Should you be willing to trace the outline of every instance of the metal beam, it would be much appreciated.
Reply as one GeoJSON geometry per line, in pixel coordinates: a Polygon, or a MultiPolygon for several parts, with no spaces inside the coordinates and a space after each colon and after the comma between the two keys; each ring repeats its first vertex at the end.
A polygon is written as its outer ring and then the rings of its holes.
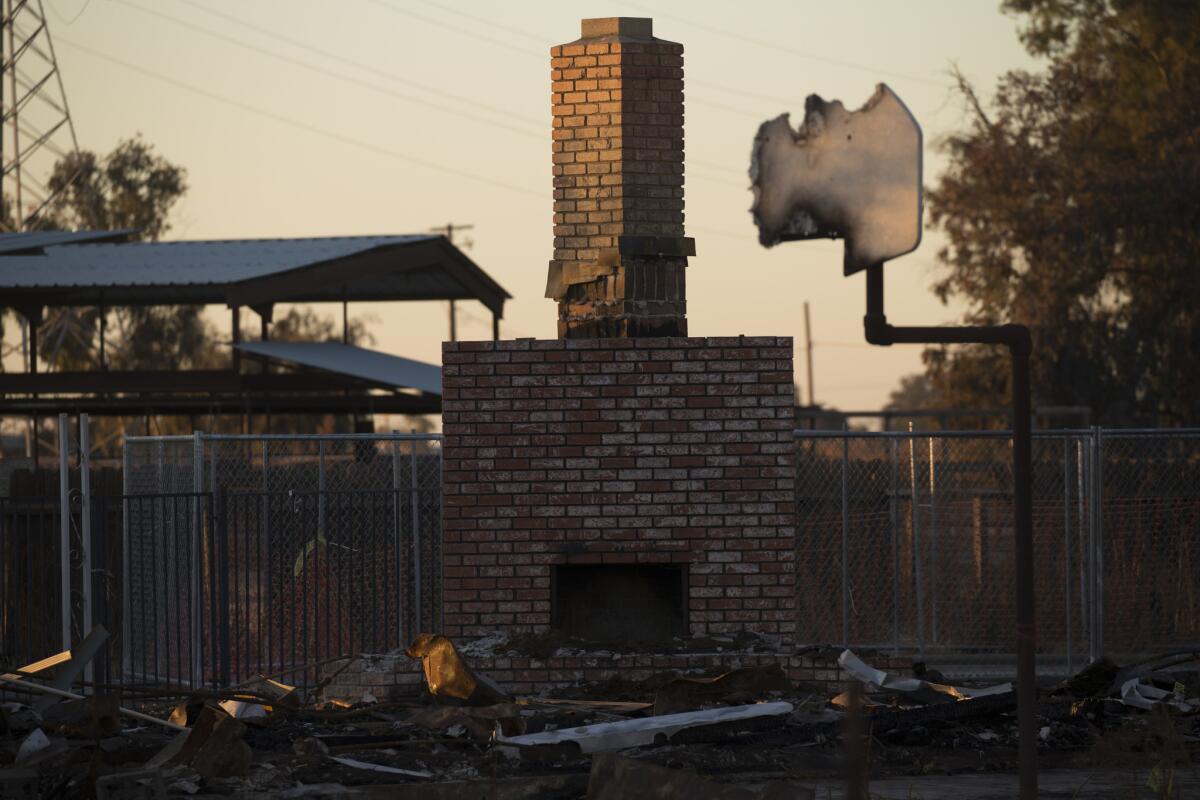
{"type": "Polygon", "coordinates": [[[45,373],[0,373],[0,394],[76,394],[80,395],[154,393],[209,394],[280,391],[285,392],[325,392],[333,388],[348,390],[371,388],[396,389],[395,384],[384,384],[330,372],[286,372],[267,375],[253,374],[239,374],[231,370],[181,370],[77,371],[45,373]]]}
{"type": "Polygon", "coordinates": [[[9,397],[0,398],[0,416],[52,415],[56,412],[87,413],[91,416],[127,416],[150,415],[158,416],[274,414],[438,414],[441,410],[441,398],[433,395],[381,394],[340,394],[318,393],[294,395],[276,392],[267,394],[217,395],[186,397],[157,396],[143,397],[101,397],[16,399],[9,397]]]}

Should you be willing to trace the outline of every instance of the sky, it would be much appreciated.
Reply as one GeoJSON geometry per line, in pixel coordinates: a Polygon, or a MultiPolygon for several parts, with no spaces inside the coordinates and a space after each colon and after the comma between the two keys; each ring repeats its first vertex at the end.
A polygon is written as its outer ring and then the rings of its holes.
{"type": "MultiPolygon", "coordinates": [[[[581,17],[650,16],[656,37],[681,42],[685,47],[686,230],[698,247],[688,272],[688,316],[691,335],[789,335],[795,337],[797,381],[803,382],[803,303],[811,304],[816,402],[846,410],[879,408],[902,376],[920,370],[920,347],[871,348],[863,340],[864,277],[842,278],[840,242],[791,242],[766,250],[757,243],[746,171],[757,124],[786,111],[798,122],[810,92],[857,108],[883,80],[906,102],[925,130],[925,184],[933,183],[945,164],[936,143],[966,120],[948,74],[953,63],[989,97],[998,77],[1008,69],[1036,66],[1018,45],[1016,20],[999,12],[997,0],[710,2],[511,0],[502,4],[445,0],[44,0],[80,147],[105,154],[122,139],[140,133],[164,157],[187,168],[189,191],[176,209],[168,240],[414,233],[450,223],[471,226],[469,255],[513,295],[502,323],[502,337],[555,337],[556,304],[542,296],[552,241],[549,47],[578,38],[581,17]]],[[[436,363],[448,331],[446,303],[352,304],[351,316],[368,316],[378,349],[436,363]]],[[[920,249],[888,265],[888,315],[895,324],[952,323],[962,309],[943,305],[931,293],[941,237],[927,230],[920,249]]],[[[459,304],[459,338],[490,338],[490,315],[474,302],[459,304]]],[[[227,312],[213,308],[213,319],[227,332],[227,312]]]]}

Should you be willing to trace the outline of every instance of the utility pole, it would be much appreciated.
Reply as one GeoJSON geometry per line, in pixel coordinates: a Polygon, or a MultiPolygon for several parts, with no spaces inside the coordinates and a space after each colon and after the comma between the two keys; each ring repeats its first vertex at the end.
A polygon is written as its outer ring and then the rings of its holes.
{"type": "MultiPolygon", "coordinates": [[[[431,233],[438,233],[444,236],[451,244],[455,244],[454,237],[456,232],[474,229],[472,224],[457,225],[449,221],[445,226],[436,226],[429,229],[431,233]]],[[[458,342],[455,300],[449,300],[449,327],[450,341],[458,342]]],[[[469,249],[474,243],[468,238],[464,243],[464,248],[469,249]]]]}
{"type": "Polygon", "coordinates": [[[810,408],[815,405],[814,396],[814,384],[812,354],[813,355],[810,319],[809,303],[805,301],[804,306],[805,342],[807,385],[807,403],[810,408]]]}

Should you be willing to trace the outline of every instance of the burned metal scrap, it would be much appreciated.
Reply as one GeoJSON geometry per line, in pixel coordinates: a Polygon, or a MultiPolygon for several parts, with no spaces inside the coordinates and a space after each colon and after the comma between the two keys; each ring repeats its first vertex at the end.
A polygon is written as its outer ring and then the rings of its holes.
{"type": "Polygon", "coordinates": [[[434,697],[444,701],[463,703],[469,705],[488,705],[500,702],[506,702],[509,698],[491,681],[485,677],[476,675],[459,654],[452,641],[441,635],[423,633],[419,635],[405,651],[409,658],[420,659],[428,689],[434,697]]]}

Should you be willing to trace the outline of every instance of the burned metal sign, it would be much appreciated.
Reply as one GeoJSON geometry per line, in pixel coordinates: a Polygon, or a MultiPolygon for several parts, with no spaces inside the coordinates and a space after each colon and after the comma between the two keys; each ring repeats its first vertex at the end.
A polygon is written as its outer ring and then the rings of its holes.
{"type": "Polygon", "coordinates": [[[755,199],[751,209],[762,245],[769,246],[788,239],[845,238],[844,270],[847,275],[914,250],[921,241],[922,195],[922,133],[917,121],[897,95],[887,86],[879,83],[873,96],[858,111],[847,111],[840,101],[826,101],[814,94],[806,98],[804,123],[794,132],[786,113],[761,125],[754,141],[750,171],[755,199]]]}

